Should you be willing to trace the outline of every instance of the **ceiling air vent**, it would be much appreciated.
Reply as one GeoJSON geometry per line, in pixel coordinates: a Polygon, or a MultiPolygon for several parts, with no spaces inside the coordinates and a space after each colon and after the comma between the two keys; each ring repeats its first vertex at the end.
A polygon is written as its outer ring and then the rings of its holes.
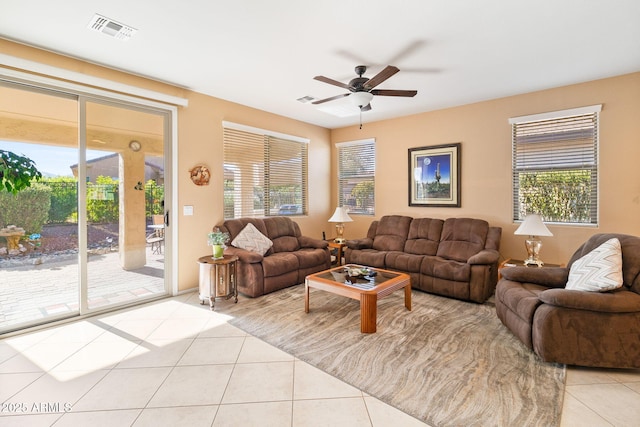
{"type": "Polygon", "coordinates": [[[87,26],[89,29],[108,35],[117,39],[125,41],[132,37],[137,31],[136,29],[100,15],[99,14],[95,14],[87,26]]]}
{"type": "Polygon", "coordinates": [[[315,98],[311,96],[306,96],[299,98],[296,100],[302,103],[307,103],[315,100],[317,98],[315,98]]]}

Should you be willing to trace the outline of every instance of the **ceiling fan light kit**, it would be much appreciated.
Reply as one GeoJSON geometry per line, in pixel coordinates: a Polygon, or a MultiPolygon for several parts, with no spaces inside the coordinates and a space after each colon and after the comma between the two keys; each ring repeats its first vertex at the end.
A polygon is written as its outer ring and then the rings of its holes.
{"type": "Polygon", "coordinates": [[[350,95],[349,96],[350,101],[356,106],[361,109],[369,104],[372,99],[374,95],[369,92],[359,91],[360,92],[355,92],[350,95]]]}

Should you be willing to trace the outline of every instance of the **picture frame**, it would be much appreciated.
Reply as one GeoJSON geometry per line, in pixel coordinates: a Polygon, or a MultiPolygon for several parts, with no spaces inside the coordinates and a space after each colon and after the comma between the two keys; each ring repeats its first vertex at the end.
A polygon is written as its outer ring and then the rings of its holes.
{"type": "Polygon", "coordinates": [[[409,206],[436,207],[461,207],[461,143],[439,145],[413,148],[408,149],[408,184],[409,206]]]}

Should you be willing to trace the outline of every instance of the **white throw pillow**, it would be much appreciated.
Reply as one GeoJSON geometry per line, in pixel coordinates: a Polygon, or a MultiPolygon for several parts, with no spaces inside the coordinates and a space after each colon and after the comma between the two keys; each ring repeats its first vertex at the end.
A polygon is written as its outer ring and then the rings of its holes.
{"type": "Polygon", "coordinates": [[[263,234],[252,224],[248,223],[232,242],[233,246],[258,253],[263,255],[270,249],[273,244],[273,242],[263,234]]]}
{"type": "Polygon", "coordinates": [[[566,289],[601,292],[613,290],[619,288],[623,285],[622,264],[622,255],[620,241],[616,238],[612,238],[574,262],[571,267],[568,280],[566,285],[566,289]]]}

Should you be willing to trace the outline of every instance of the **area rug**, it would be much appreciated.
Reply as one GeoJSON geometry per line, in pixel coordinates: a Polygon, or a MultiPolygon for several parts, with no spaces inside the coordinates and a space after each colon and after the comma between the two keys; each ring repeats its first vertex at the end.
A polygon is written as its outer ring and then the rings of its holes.
{"type": "Polygon", "coordinates": [[[435,427],[460,426],[559,426],[564,391],[565,369],[563,365],[544,363],[516,339],[498,320],[493,303],[475,304],[437,296],[414,290],[412,294],[413,310],[409,311],[404,307],[403,292],[397,292],[378,302],[377,333],[360,334],[360,302],[314,289],[310,292],[310,313],[304,313],[304,285],[299,285],[253,299],[243,298],[236,304],[216,304],[216,310],[232,316],[230,323],[292,355],[435,427]]]}

